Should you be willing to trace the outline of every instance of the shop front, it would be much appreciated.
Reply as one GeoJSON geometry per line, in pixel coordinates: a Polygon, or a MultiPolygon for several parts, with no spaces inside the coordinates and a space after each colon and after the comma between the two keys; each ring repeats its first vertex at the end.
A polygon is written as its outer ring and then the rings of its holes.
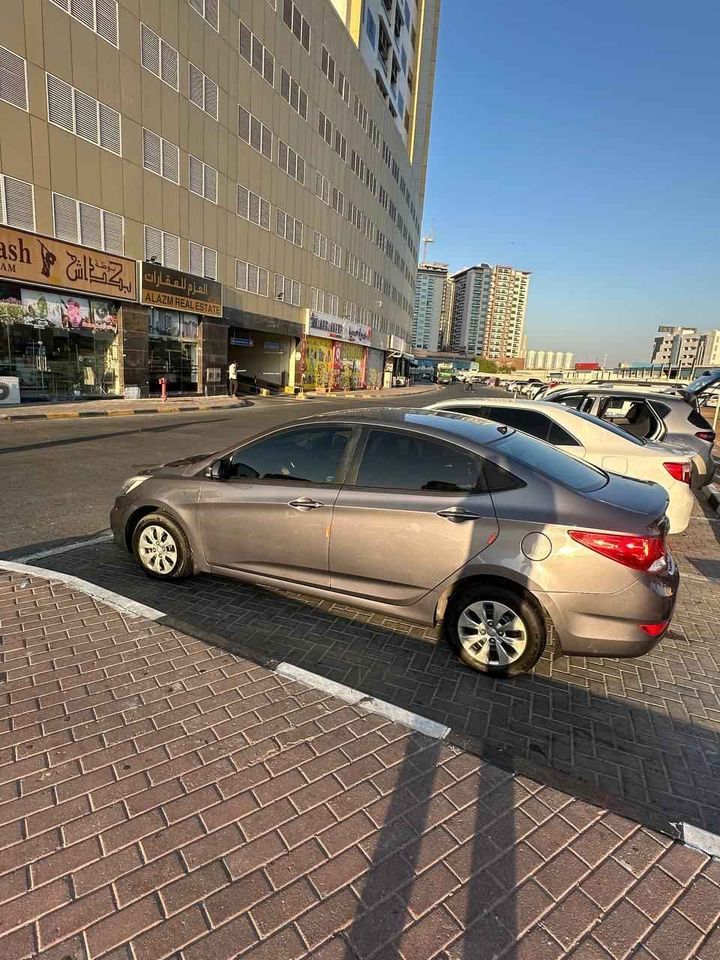
{"type": "Polygon", "coordinates": [[[305,389],[344,390],[365,389],[368,385],[368,348],[371,342],[372,331],[369,327],[327,314],[310,311],[307,323],[307,332],[302,344],[299,365],[298,380],[305,389]]]}
{"type": "Polygon", "coordinates": [[[118,396],[122,390],[121,348],[122,305],[137,300],[136,262],[132,260],[0,225],[0,375],[18,378],[21,399],[63,399],[94,396],[118,396]]]}
{"type": "Polygon", "coordinates": [[[389,387],[402,387],[410,385],[414,368],[418,365],[413,355],[406,352],[406,344],[404,339],[394,335],[388,335],[388,350],[385,361],[384,386],[389,387]]]}
{"type": "Polygon", "coordinates": [[[167,380],[167,392],[176,394],[206,392],[208,385],[221,380],[220,367],[210,365],[213,361],[203,363],[203,343],[209,341],[214,318],[222,324],[222,287],[219,282],[174,270],[149,262],[143,262],[141,270],[142,289],[141,302],[149,308],[147,350],[147,382],[150,395],[161,394],[163,380],[167,380]]]}
{"type": "Polygon", "coordinates": [[[228,363],[236,362],[239,386],[250,390],[269,389],[275,391],[284,391],[294,387],[294,359],[303,333],[302,326],[291,321],[254,314],[240,309],[226,307],[224,315],[229,326],[227,355],[228,363]]]}

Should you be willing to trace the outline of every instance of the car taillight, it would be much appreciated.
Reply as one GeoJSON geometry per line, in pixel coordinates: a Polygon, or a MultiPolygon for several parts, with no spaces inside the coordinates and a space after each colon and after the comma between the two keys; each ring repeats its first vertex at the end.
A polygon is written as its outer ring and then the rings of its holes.
{"type": "Polygon", "coordinates": [[[695,434],[696,438],[700,439],[706,442],[713,443],[715,442],[716,436],[713,431],[700,431],[695,434]]]}
{"type": "Polygon", "coordinates": [[[653,573],[660,572],[665,566],[665,542],[663,537],[616,534],[588,531],[569,530],[569,534],[572,539],[588,548],[625,566],[635,569],[653,573]]]}
{"type": "Polygon", "coordinates": [[[662,635],[667,628],[670,621],[668,620],[656,623],[642,624],[639,625],[639,629],[641,630],[651,637],[658,637],[662,635]]]}
{"type": "Polygon", "coordinates": [[[663,465],[667,472],[676,480],[689,484],[691,483],[691,469],[689,464],[685,462],[665,462],[663,465]]]}

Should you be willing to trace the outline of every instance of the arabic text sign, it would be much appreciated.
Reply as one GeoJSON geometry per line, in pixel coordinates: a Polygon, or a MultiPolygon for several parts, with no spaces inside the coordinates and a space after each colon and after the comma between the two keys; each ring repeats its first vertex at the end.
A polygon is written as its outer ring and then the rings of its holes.
{"type": "Polygon", "coordinates": [[[141,271],[142,287],[142,303],[152,306],[214,317],[222,317],[222,286],[219,282],[171,269],[155,263],[143,262],[141,271]]]}
{"type": "Polygon", "coordinates": [[[0,225],[0,279],[61,288],[115,300],[137,300],[136,262],[127,258],[0,225]]]}
{"type": "Polygon", "coordinates": [[[372,328],[351,321],[346,318],[340,318],[333,315],[312,311],[310,315],[308,333],[315,336],[357,343],[364,346],[369,346],[371,342],[372,328]]]}

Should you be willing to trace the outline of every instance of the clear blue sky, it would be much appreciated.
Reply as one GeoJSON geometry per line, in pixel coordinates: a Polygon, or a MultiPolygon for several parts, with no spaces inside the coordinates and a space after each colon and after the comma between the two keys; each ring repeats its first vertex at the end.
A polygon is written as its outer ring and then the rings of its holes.
{"type": "Polygon", "coordinates": [[[601,4],[574,0],[443,0],[424,228],[436,234],[427,258],[449,263],[454,270],[474,262],[504,263],[532,271],[526,326],[530,348],[572,349],[580,359],[649,360],[652,335],[659,324],[683,324],[705,328],[720,327],[718,292],[720,288],[720,4],[715,0],[688,0],[680,5],[663,0],[606,0],[601,4]]]}

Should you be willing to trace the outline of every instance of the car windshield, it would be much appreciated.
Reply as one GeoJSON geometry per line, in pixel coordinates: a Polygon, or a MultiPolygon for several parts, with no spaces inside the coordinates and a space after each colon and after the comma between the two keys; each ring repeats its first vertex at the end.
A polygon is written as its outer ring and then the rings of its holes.
{"type": "Polygon", "coordinates": [[[636,445],[645,446],[647,441],[631,434],[614,424],[578,410],[567,407],[575,416],[592,423],[636,445]]]}
{"type": "Polygon", "coordinates": [[[547,443],[520,432],[515,432],[501,439],[492,442],[492,448],[497,450],[505,456],[574,490],[581,492],[588,492],[600,489],[608,483],[608,475],[601,470],[569,455],[547,443]]]}

